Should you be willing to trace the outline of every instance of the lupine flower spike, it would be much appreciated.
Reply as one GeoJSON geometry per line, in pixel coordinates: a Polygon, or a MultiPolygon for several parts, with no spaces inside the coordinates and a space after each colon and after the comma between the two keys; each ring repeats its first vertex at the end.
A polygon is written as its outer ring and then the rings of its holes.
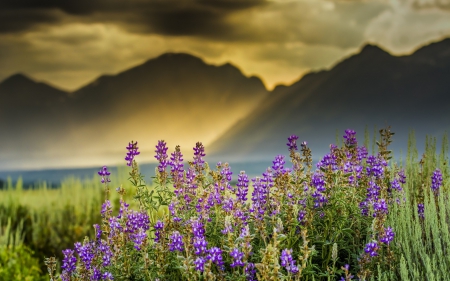
{"type": "Polygon", "coordinates": [[[126,156],[125,159],[127,161],[127,165],[131,167],[135,156],[139,155],[140,153],[137,146],[138,142],[137,141],[135,142],[131,141],[126,148],[128,151],[126,156]]]}

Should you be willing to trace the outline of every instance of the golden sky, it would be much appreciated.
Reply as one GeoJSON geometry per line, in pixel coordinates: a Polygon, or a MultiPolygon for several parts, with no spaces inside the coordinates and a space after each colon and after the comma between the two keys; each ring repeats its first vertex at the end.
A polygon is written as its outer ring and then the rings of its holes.
{"type": "Polygon", "coordinates": [[[12,74],[19,72],[25,73],[36,79],[46,81],[64,90],[74,90],[90,82],[100,75],[117,73],[166,52],[187,52],[200,57],[208,63],[219,64],[230,62],[240,68],[245,75],[258,75],[270,90],[277,84],[290,84],[309,71],[331,67],[344,57],[356,52],[367,42],[374,43],[394,54],[406,54],[431,41],[436,41],[450,35],[450,0],[232,0],[63,0],[1,0],[0,5],[0,81],[12,74]]]}

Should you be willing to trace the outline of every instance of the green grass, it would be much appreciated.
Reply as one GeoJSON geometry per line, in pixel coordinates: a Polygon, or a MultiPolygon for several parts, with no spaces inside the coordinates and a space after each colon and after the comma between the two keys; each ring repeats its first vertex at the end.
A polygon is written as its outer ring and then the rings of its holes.
{"type": "MultiPolygon", "coordinates": [[[[62,256],[61,251],[67,248],[73,248],[73,244],[77,241],[82,241],[84,237],[94,235],[93,225],[101,222],[100,210],[105,198],[104,190],[98,176],[94,175],[91,179],[82,180],[70,177],[62,181],[59,188],[48,188],[45,182],[25,188],[19,178],[14,186],[9,179],[6,189],[0,191],[0,231],[3,235],[0,245],[8,246],[13,244],[17,240],[21,240],[30,250],[34,252],[33,256],[38,259],[42,270],[46,273],[46,268],[43,263],[44,257],[55,256],[61,260],[62,256]]],[[[117,183],[122,183],[127,190],[132,190],[128,182],[127,169],[120,168],[118,174],[112,176],[112,182],[117,183]]],[[[119,204],[119,197],[115,192],[111,192],[110,197],[116,208],[119,204]]],[[[130,192],[126,197],[130,203],[134,194],[130,192]]]]}

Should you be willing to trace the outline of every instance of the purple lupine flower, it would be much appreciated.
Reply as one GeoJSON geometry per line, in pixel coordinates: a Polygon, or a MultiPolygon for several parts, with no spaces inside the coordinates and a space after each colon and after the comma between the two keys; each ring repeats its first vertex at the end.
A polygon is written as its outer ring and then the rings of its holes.
{"type": "Polygon", "coordinates": [[[137,231],[138,229],[149,230],[150,226],[150,222],[148,214],[145,212],[131,211],[131,212],[127,214],[127,220],[126,224],[127,228],[127,232],[133,233],[137,231]]]}
{"type": "Polygon", "coordinates": [[[343,170],[345,173],[349,173],[353,171],[353,163],[351,161],[347,161],[344,163],[343,170]]]}
{"type": "Polygon", "coordinates": [[[180,186],[183,180],[184,167],[183,160],[183,156],[180,149],[180,146],[176,146],[175,150],[171,155],[170,159],[169,164],[171,167],[171,173],[173,181],[173,184],[175,188],[175,193],[177,193],[178,189],[181,188],[180,186]]]}
{"type": "Polygon", "coordinates": [[[109,238],[111,238],[117,235],[123,231],[123,228],[119,221],[120,220],[116,217],[110,217],[109,220],[109,225],[110,229],[109,238]]]}
{"type": "Polygon", "coordinates": [[[102,264],[103,266],[107,266],[110,265],[112,256],[113,254],[109,246],[106,242],[102,241],[101,241],[98,246],[98,250],[101,252],[102,256],[103,263],[102,264]]]}
{"type": "Polygon", "coordinates": [[[222,255],[222,251],[220,248],[216,247],[212,247],[212,248],[208,250],[208,253],[206,258],[214,263],[222,270],[224,270],[223,260],[222,255]]]}
{"type": "Polygon", "coordinates": [[[367,158],[368,154],[367,148],[364,146],[358,146],[357,149],[357,155],[356,157],[358,162],[360,163],[362,160],[367,158]]]}
{"type": "Polygon", "coordinates": [[[112,209],[111,202],[108,200],[106,200],[102,205],[101,211],[101,215],[104,219],[107,216],[111,215],[112,211],[112,209]]]}
{"type": "Polygon", "coordinates": [[[124,213],[127,213],[128,211],[129,204],[124,201],[125,200],[120,199],[120,205],[119,212],[117,217],[120,219],[124,213]]]}
{"type": "Polygon", "coordinates": [[[332,171],[336,171],[338,169],[337,164],[337,156],[331,153],[332,154],[327,154],[317,163],[316,167],[320,169],[320,168],[324,168],[326,169],[331,168],[332,171]]]}
{"type": "Polygon", "coordinates": [[[233,211],[234,207],[235,200],[232,199],[234,198],[229,197],[225,197],[224,201],[223,199],[223,203],[222,207],[224,211],[229,213],[233,211]]]}
{"type": "Polygon", "coordinates": [[[109,178],[110,172],[108,170],[107,166],[103,166],[98,173],[99,176],[101,176],[101,183],[107,183],[112,181],[109,178]]]}
{"type": "Polygon", "coordinates": [[[157,243],[159,242],[161,237],[160,238],[161,232],[162,231],[164,227],[164,223],[159,220],[155,223],[154,227],[155,231],[155,237],[154,241],[157,243]]]}
{"type": "Polygon", "coordinates": [[[94,268],[93,272],[90,279],[92,281],[99,281],[103,278],[102,277],[100,270],[98,268],[94,268]]]}
{"type": "Polygon", "coordinates": [[[202,272],[204,271],[204,266],[206,261],[204,257],[197,257],[194,262],[195,266],[195,270],[202,272]]]}
{"type": "Polygon", "coordinates": [[[198,167],[197,170],[201,170],[202,169],[205,162],[203,159],[203,158],[205,155],[205,149],[202,143],[201,142],[197,142],[196,145],[197,146],[193,148],[194,152],[194,163],[193,161],[194,166],[198,167]]]}
{"type": "Polygon", "coordinates": [[[354,166],[354,171],[356,174],[357,179],[361,179],[362,176],[363,166],[359,165],[355,165],[357,166],[354,166]]]}
{"type": "Polygon", "coordinates": [[[229,253],[232,258],[233,258],[233,262],[229,265],[232,267],[243,266],[245,265],[242,259],[244,257],[244,253],[239,251],[237,248],[235,248],[229,253]]]}
{"type": "Polygon", "coordinates": [[[105,280],[110,280],[108,281],[114,280],[113,276],[110,272],[106,272],[102,275],[102,279],[105,280]]]}
{"type": "Polygon", "coordinates": [[[182,240],[183,237],[182,236],[178,231],[173,231],[173,233],[170,237],[171,242],[169,246],[169,250],[172,252],[177,250],[178,251],[183,251],[184,247],[184,244],[182,240]]]}
{"type": "Polygon", "coordinates": [[[60,267],[63,269],[63,274],[68,275],[66,276],[71,276],[74,271],[75,273],[76,267],[76,262],[77,260],[75,256],[74,258],[74,250],[68,249],[62,251],[64,255],[64,258],[62,262],[64,264],[60,267]]]}
{"type": "Polygon", "coordinates": [[[345,131],[345,135],[343,137],[345,140],[345,146],[350,147],[356,146],[357,144],[356,136],[356,132],[354,130],[348,129],[346,130],[345,131]]]}
{"type": "Polygon", "coordinates": [[[135,142],[131,141],[126,148],[128,151],[126,156],[125,159],[127,161],[127,165],[130,166],[132,165],[133,161],[135,156],[139,155],[140,153],[137,146],[138,142],[137,141],[135,142]]]}
{"type": "Polygon", "coordinates": [[[402,184],[405,184],[406,182],[406,178],[405,171],[403,170],[401,170],[398,172],[399,180],[402,184]]]}
{"type": "Polygon", "coordinates": [[[196,174],[195,169],[194,169],[190,167],[187,171],[186,174],[185,182],[186,186],[190,189],[196,189],[197,187],[197,185],[195,181],[196,174]]]}
{"type": "Polygon", "coordinates": [[[247,202],[248,186],[249,180],[247,174],[246,176],[245,171],[241,171],[239,175],[238,176],[237,191],[236,195],[238,199],[239,200],[243,203],[247,202]]]}
{"type": "Polygon", "coordinates": [[[280,259],[281,259],[281,266],[285,267],[288,272],[295,274],[299,271],[298,267],[294,264],[297,262],[293,259],[292,254],[292,249],[284,249],[282,251],[280,259]]]}
{"type": "Polygon", "coordinates": [[[201,255],[207,252],[207,247],[208,243],[205,239],[205,237],[201,236],[203,237],[195,237],[194,240],[193,244],[194,248],[194,251],[196,255],[201,255]]]}
{"type": "Polygon", "coordinates": [[[196,237],[203,237],[205,233],[205,229],[204,228],[203,223],[197,220],[193,220],[192,223],[192,230],[195,238],[196,237]]]}
{"type": "Polygon", "coordinates": [[[252,205],[250,209],[250,212],[254,212],[255,213],[255,217],[260,220],[263,219],[266,210],[267,198],[268,197],[270,184],[263,183],[261,179],[259,177],[255,177],[257,178],[252,179],[254,189],[252,193],[252,205]]]}
{"type": "Polygon", "coordinates": [[[247,225],[248,221],[247,223],[248,216],[249,217],[247,212],[242,210],[243,209],[237,209],[234,211],[234,215],[237,219],[238,217],[244,225],[247,225]]]}
{"type": "Polygon", "coordinates": [[[437,194],[439,190],[439,189],[442,185],[443,180],[441,171],[438,169],[436,169],[433,173],[432,177],[432,181],[431,188],[435,194],[437,194]]]}
{"type": "Polygon", "coordinates": [[[146,232],[150,227],[150,221],[147,213],[143,212],[132,211],[127,214],[126,228],[125,232],[129,233],[129,236],[134,243],[135,250],[140,250],[143,243],[147,236],[146,232]]]}
{"type": "Polygon", "coordinates": [[[326,191],[325,184],[324,176],[322,173],[318,172],[314,173],[311,179],[311,186],[315,187],[318,192],[324,192],[326,191]]]}
{"type": "Polygon", "coordinates": [[[204,237],[205,231],[204,226],[203,228],[203,223],[197,220],[193,220],[191,225],[192,227],[192,231],[194,236],[193,239],[193,244],[195,251],[195,255],[200,255],[206,253],[208,244],[204,237]]]}
{"type": "Polygon", "coordinates": [[[419,203],[418,206],[418,212],[419,218],[423,219],[424,217],[424,205],[423,203],[419,203]]]}
{"type": "Polygon", "coordinates": [[[207,210],[211,209],[214,205],[215,203],[215,199],[217,199],[219,205],[221,201],[220,198],[221,195],[216,191],[218,190],[214,190],[214,191],[209,193],[205,206],[204,206],[206,210],[207,210]]]}
{"type": "Polygon", "coordinates": [[[371,257],[374,257],[378,255],[377,250],[379,249],[378,245],[376,241],[375,241],[367,244],[366,245],[365,250],[364,248],[365,253],[370,254],[371,257]]]}
{"type": "Polygon", "coordinates": [[[394,238],[395,234],[391,227],[386,227],[388,228],[384,228],[384,235],[380,238],[380,242],[385,243],[387,245],[391,244],[390,243],[394,238]]]}
{"type": "Polygon", "coordinates": [[[328,202],[328,200],[324,193],[326,191],[325,184],[324,175],[320,172],[315,172],[312,177],[311,180],[311,186],[315,188],[314,192],[311,196],[315,199],[314,202],[314,207],[316,208],[321,207],[328,202]]]}
{"type": "Polygon", "coordinates": [[[76,242],[78,243],[75,243],[75,249],[77,252],[80,259],[84,264],[85,268],[89,270],[91,269],[91,264],[95,254],[94,251],[94,246],[92,242],[86,242],[82,244],[80,242],[76,242]]]}
{"type": "Polygon", "coordinates": [[[266,197],[268,197],[270,192],[271,186],[272,188],[274,184],[273,173],[272,169],[270,167],[266,169],[266,170],[262,175],[261,182],[261,186],[265,193],[266,197]]]}
{"type": "Polygon", "coordinates": [[[289,148],[290,151],[294,151],[298,150],[298,148],[296,142],[298,140],[298,136],[294,135],[290,135],[292,136],[288,137],[288,143],[286,144],[289,148]]]}
{"type": "Polygon", "coordinates": [[[364,216],[368,216],[369,214],[369,208],[368,204],[369,206],[367,199],[366,200],[359,203],[359,207],[361,211],[361,214],[364,216]]]}
{"type": "Polygon", "coordinates": [[[247,281],[257,281],[256,276],[256,268],[254,264],[255,263],[247,263],[247,264],[244,269],[245,275],[247,279],[247,281]]]}
{"type": "Polygon", "coordinates": [[[274,173],[274,176],[277,176],[284,173],[289,172],[289,169],[285,169],[284,167],[285,161],[285,156],[283,155],[277,155],[272,163],[273,163],[272,169],[274,173]]]}
{"type": "Polygon", "coordinates": [[[221,172],[221,174],[226,181],[229,182],[232,180],[232,174],[233,174],[228,163],[225,163],[223,166],[223,168],[221,172]]]}
{"type": "Polygon", "coordinates": [[[348,181],[349,185],[354,185],[356,182],[356,180],[354,176],[352,175],[351,174],[348,178],[348,181]]]}
{"type": "Polygon", "coordinates": [[[375,217],[380,214],[388,214],[388,206],[385,200],[385,198],[373,203],[374,212],[373,217],[375,217]]]}
{"type": "Polygon", "coordinates": [[[155,146],[156,148],[155,153],[156,151],[156,155],[154,156],[158,161],[159,162],[158,169],[159,173],[160,173],[164,172],[166,167],[167,167],[168,163],[167,159],[168,157],[167,153],[168,147],[166,146],[166,142],[163,140],[159,140],[157,145],[155,146]]]}
{"type": "Polygon", "coordinates": [[[402,188],[400,184],[399,180],[395,179],[389,183],[391,184],[389,188],[388,187],[388,192],[391,192],[393,190],[402,191],[402,188]]]}
{"type": "Polygon", "coordinates": [[[306,211],[304,210],[299,210],[297,219],[299,223],[300,222],[303,225],[305,223],[306,211]]]}
{"type": "Polygon", "coordinates": [[[175,208],[176,202],[171,202],[168,207],[168,208],[170,212],[173,217],[176,217],[176,212],[175,208]]]}
{"type": "Polygon", "coordinates": [[[99,240],[101,238],[102,232],[100,225],[96,224],[92,225],[94,226],[96,233],[96,239],[99,240]]]}
{"type": "Polygon", "coordinates": [[[373,176],[376,178],[382,178],[384,175],[385,168],[388,164],[381,155],[374,156],[372,155],[367,158],[366,162],[368,166],[366,168],[367,176],[373,176]]]}
{"type": "Polygon", "coordinates": [[[137,232],[130,234],[130,237],[134,244],[134,248],[139,251],[141,250],[141,247],[145,240],[147,236],[147,234],[144,229],[139,229],[137,232]]]}
{"type": "Polygon", "coordinates": [[[369,181],[369,186],[367,189],[366,200],[371,202],[373,201],[377,201],[380,195],[381,188],[373,181],[369,181]]]}
{"type": "Polygon", "coordinates": [[[241,238],[249,237],[250,236],[250,232],[249,227],[250,226],[246,225],[245,226],[241,228],[241,232],[239,236],[241,238]]]}

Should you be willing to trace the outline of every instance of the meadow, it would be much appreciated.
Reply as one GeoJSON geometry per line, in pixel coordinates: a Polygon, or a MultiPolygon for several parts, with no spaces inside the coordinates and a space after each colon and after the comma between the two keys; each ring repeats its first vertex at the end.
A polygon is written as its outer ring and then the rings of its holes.
{"type": "Polygon", "coordinates": [[[91,179],[66,178],[58,188],[50,188],[44,183],[25,188],[19,179],[14,185],[10,179],[0,192],[0,280],[381,280],[449,280],[450,270],[449,194],[448,139],[444,137],[438,149],[436,138],[427,137],[424,155],[418,155],[413,133],[407,146],[405,159],[392,159],[389,149],[392,133],[385,128],[370,146],[367,132],[362,145],[357,139],[355,132],[348,130],[336,143],[317,165],[312,165],[312,153],[305,142],[297,143],[298,137],[290,136],[286,145],[291,159],[276,155],[271,168],[261,172],[261,176],[251,179],[244,173],[232,176],[227,163],[208,164],[204,161],[205,149],[199,142],[194,148],[195,158],[186,165],[178,149],[167,155],[168,149],[162,140],[156,147],[156,157],[159,163],[152,183],[145,183],[138,167],[138,147],[133,142],[129,143],[126,166],[111,174],[104,167],[91,179]]]}

